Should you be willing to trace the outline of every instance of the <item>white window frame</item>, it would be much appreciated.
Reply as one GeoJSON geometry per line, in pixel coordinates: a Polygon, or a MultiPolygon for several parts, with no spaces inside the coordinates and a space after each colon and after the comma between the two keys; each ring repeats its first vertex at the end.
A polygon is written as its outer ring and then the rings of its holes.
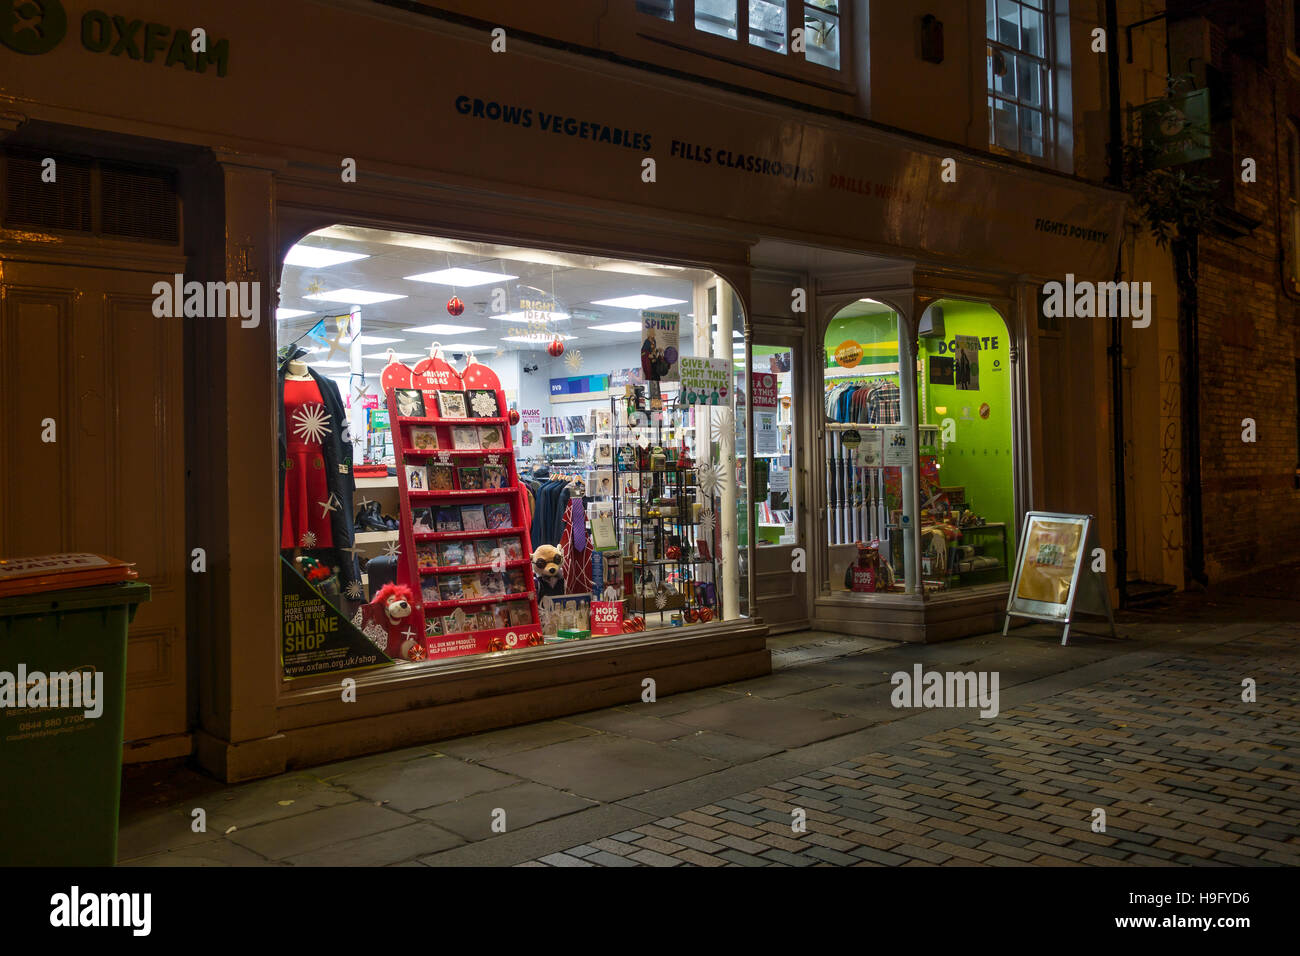
{"type": "MultiPolygon", "coordinates": [[[[1042,0],[1042,8],[1034,7],[1022,0],[998,0],[1015,4],[1019,12],[1028,8],[1041,15],[1043,23],[1043,47],[1045,54],[1041,56],[1008,45],[993,37],[985,36],[987,58],[991,58],[995,50],[1009,57],[1032,60],[1037,66],[1040,78],[1040,106],[1026,106],[1020,101],[1019,90],[1014,98],[995,90],[996,83],[988,81],[986,65],[986,108],[990,111],[989,144],[992,150],[1021,158],[1036,164],[1057,166],[1057,152],[1061,145],[1059,138],[1062,120],[1058,86],[1058,45],[1056,32],[1058,15],[1064,12],[1057,8],[1064,5],[1063,0],[1042,0]],[[1008,103],[1017,110],[1017,145],[1014,149],[996,142],[996,102],[1008,103]],[[1018,116],[1021,110],[1031,110],[1041,115],[1041,133],[1042,155],[1036,155],[1020,149],[1022,129],[1018,116]]],[[[1000,22],[995,15],[994,24],[1000,22]]]]}

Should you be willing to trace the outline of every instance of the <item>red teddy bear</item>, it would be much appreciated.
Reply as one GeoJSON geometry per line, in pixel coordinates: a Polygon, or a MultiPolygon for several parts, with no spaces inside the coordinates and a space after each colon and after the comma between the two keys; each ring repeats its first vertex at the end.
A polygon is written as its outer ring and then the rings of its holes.
{"type": "Polygon", "coordinates": [[[415,594],[409,586],[398,584],[386,584],[377,591],[370,605],[371,627],[380,626],[387,634],[385,653],[393,659],[420,660],[425,656],[421,636],[413,626],[412,616],[416,605],[415,594]]]}

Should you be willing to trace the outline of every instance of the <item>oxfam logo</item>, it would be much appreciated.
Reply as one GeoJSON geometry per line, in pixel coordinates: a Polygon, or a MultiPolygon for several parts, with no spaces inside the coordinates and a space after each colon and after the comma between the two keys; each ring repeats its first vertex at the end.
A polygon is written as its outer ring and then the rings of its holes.
{"type": "Polygon", "coordinates": [[[41,54],[49,52],[63,39],[67,29],[67,16],[60,0],[0,0],[0,43],[21,54],[41,54]]]}

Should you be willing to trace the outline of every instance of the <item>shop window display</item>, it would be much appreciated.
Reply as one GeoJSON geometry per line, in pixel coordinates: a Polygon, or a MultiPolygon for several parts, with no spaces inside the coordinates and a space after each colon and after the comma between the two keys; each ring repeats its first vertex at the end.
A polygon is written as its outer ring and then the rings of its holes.
{"type": "Polygon", "coordinates": [[[825,449],[829,587],[831,591],[930,593],[1007,581],[1009,560],[1015,546],[1009,352],[1010,342],[1002,318],[988,305],[951,300],[935,303],[920,319],[914,369],[900,359],[899,316],[884,304],[863,300],[844,309],[832,319],[825,334],[825,449]],[[910,448],[912,415],[918,415],[919,449],[910,448]],[[916,547],[919,559],[914,566],[906,559],[908,547],[916,547]],[[913,481],[920,511],[913,515],[913,481]]]}
{"type": "Polygon", "coordinates": [[[285,677],[297,677],[365,667],[428,666],[444,659],[519,653],[562,642],[734,620],[743,613],[744,449],[737,441],[735,388],[727,388],[733,348],[714,360],[716,319],[695,321],[694,302],[716,303],[719,279],[706,271],[334,226],[304,238],[299,245],[355,253],[335,267],[284,267],[279,312],[281,423],[281,536],[285,677]]]}

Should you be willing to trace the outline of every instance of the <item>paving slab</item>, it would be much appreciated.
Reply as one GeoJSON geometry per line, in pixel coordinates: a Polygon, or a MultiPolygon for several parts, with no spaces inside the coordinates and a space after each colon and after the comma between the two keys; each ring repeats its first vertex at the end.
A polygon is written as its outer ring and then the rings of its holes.
{"type": "Polygon", "coordinates": [[[644,741],[605,735],[567,741],[528,751],[489,758],[484,763],[501,771],[596,800],[610,802],[713,772],[728,766],[722,762],[654,745],[644,741]]]}
{"type": "Polygon", "coordinates": [[[539,784],[529,782],[503,789],[476,794],[456,801],[418,811],[415,816],[431,821],[446,830],[472,841],[489,839],[502,834],[492,829],[493,823],[500,815],[496,811],[504,811],[504,833],[596,806],[594,801],[539,784]]]}
{"type": "Polygon", "coordinates": [[[473,764],[448,756],[430,754],[423,757],[387,767],[378,767],[334,778],[336,784],[372,802],[380,802],[400,811],[409,812],[453,801],[472,794],[506,787],[521,781],[516,778],[477,764],[473,764]]]}
{"type": "Polygon", "coordinates": [[[412,823],[408,825],[335,843],[286,858],[284,862],[296,866],[346,867],[391,865],[392,861],[413,862],[415,857],[451,848],[465,842],[461,837],[429,823],[412,823]]]}
{"type": "Polygon", "coordinates": [[[555,720],[487,732],[445,741],[432,746],[437,752],[474,761],[478,761],[494,755],[519,752],[579,737],[592,735],[596,731],[564,720],[555,720]]]}
{"type": "Polygon", "coordinates": [[[655,742],[665,742],[691,732],[690,728],[647,712],[645,704],[640,704],[597,711],[569,718],[573,724],[596,731],[655,742]]]}
{"type": "Polygon", "coordinates": [[[226,836],[229,841],[248,848],[270,860],[284,860],[332,845],[406,826],[411,823],[411,819],[403,814],[361,801],[316,811],[258,825],[246,830],[238,830],[226,836]]]}
{"type": "Polygon", "coordinates": [[[724,733],[769,744],[784,749],[795,747],[862,729],[867,726],[866,722],[856,718],[841,717],[824,710],[815,710],[791,705],[781,701],[771,701],[753,697],[746,697],[678,714],[673,718],[676,722],[700,729],[724,733]]]}

